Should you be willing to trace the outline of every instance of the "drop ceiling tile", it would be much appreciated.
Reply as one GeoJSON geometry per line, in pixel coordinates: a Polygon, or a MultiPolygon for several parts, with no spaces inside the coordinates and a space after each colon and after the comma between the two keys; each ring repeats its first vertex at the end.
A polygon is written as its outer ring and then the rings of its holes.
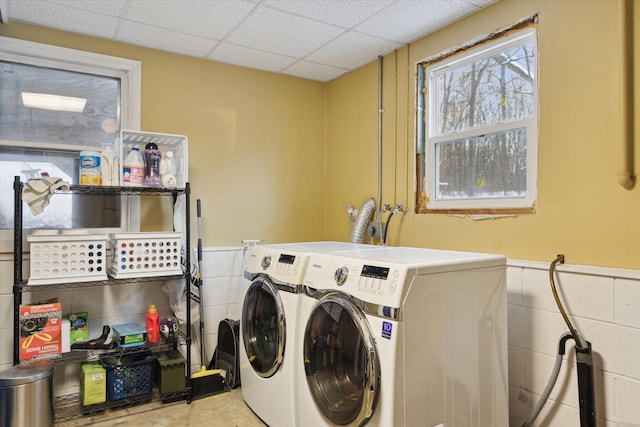
{"type": "Polygon", "coordinates": [[[392,0],[352,0],[348,1],[340,0],[325,0],[321,1],[299,0],[266,0],[261,4],[280,10],[319,21],[347,28],[353,27],[393,2],[392,0]]]}
{"type": "Polygon", "coordinates": [[[190,56],[203,57],[214,48],[217,42],[212,40],[172,31],[149,26],[131,21],[123,21],[116,39],[123,42],[155,49],[168,51],[190,56]]]}
{"type": "Polygon", "coordinates": [[[295,63],[282,71],[283,73],[297,77],[319,81],[324,82],[330,81],[348,72],[349,70],[341,68],[324,65],[302,60],[295,63]]]}
{"type": "Polygon", "coordinates": [[[269,52],[295,57],[301,57],[311,52],[330,41],[345,30],[338,27],[318,22],[310,19],[297,16],[273,9],[263,7],[257,9],[235,30],[226,38],[228,42],[269,52]]]}
{"type": "Polygon", "coordinates": [[[220,40],[224,38],[228,32],[238,25],[241,21],[257,4],[250,1],[240,0],[229,1],[225,0],[212,0],[200,1],[186,0],[182,1],[170,0],[156,0],[152,1],[142,0],[131,1],[124,15],[125,19],[159,27],[169,28],[175,31],[220,40]]]}
{"type": "Polygon", "coordinates": [[[469,3],[480,8],[485,7],[489,5],[498,1],[500,0],[465,0],[469,3]]]}
{"type": "Polygon", "coordinates": [[[19,1],[12,1],[9,5],[8,15],[10,20],[20,21],[65,31],[78,33],[96,37],[111,38],[114,36],[118,22],[117,18],[98,14],[78,9],[63,7],[57,4],[36,0],[23,0],[19,1]]]}
{"type": "Polygon", "coordinates": [[[128,0],[111,0],[107,1],[101,0],[48,0],[49,2],[57,4],[61,6],[85,10],[95,13],[119,17],[122,13],[128,0]]]}
{"type": "Polygon", "coordinates": [[[202,57],[237,65],[294,75],[299,77],[328,81],[352,69],[375,60],[379,56],[439,29],[499,0],[0,0],[5,5],[8,19],[46,27],[129,43],[191,56],[202,57]],[[329,48],[336,48],[335,54],[329,54],[329,48]],[[381,42],[377,47],[372,44],[377,41],[381,42]],[[355,33],[346,34],[355,29],[355,33]]]}
{"type": "Polygon", "coordinates": [[[479,9],[475,6],[460,0],[399,0],[379,13],[354,28],[354,29],[363,33],[407,44],[439,29],[479,9]],[[402,21],[402,25],[395,24],[402,21]]]}
{"type": "Polygon", "coordinates": [[[293,63],[297,59],[289,57],[257,50],[235,45],[228,43],[222,42],[217,45],[215,49],[207,58],[225,63],[273,72],[278,72],[293,63]]]}
{"type": "Polygon", "coordinates": [[[379,56],[390,52],[403,46],[402,44],[393,42],[354,32],[347,32],[308,56],[305,59],[315,62],[321,63],[337,67],[351,69],[357,68],[370,62],[379,56]]]}

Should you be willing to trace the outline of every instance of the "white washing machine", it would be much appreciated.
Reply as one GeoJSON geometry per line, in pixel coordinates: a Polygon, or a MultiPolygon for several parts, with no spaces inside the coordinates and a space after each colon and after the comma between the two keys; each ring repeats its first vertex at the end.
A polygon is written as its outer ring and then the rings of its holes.
{"type": "Polygon", "coordinates": [[[378,247],[333,255],[311,255],[304,281],[305,294],[300,307],[300,342],[303,352],[297,366],[299,426],[360,425],[380,426],[475,427],[508,427],[506,260],[502,256],[411,248],[378,247]]]}
{"type": "Polygon", "coordinates": [[[245,261],[245,276],[251,283],[245,296],[240,323],[241,346],[239,350],[241,387],[242,396],[249,407],[268,425],[274,427],[295,426],[297,421],[297,394],[294,363],[301,353],[297,340],[299,334],[297,327],[302,288],[302,282],[310,253],[315,252],[326,253],[343,250],[352,250],[365,245],[342,242],[309,242],[301,243],[250,246],[245,261]]]}

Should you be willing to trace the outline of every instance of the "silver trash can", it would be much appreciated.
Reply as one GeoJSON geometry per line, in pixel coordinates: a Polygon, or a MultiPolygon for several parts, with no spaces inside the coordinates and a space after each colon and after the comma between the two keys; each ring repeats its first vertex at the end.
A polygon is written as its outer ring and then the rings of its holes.
{"type": "Polygon", "coordinates": [[[53,378],[54,364],[49,358],[25,362],[7,369],[0,371],[0,426],[15,427],[52,427],[54,423],[53,390],[53,378]]]}

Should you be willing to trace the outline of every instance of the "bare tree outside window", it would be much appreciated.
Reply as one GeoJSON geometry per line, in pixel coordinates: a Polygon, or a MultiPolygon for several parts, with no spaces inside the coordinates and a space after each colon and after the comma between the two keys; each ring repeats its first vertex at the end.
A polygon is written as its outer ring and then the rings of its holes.
{"type": "Polygon", "coordinates": [[[425,164],[427,180],[426,189],[431,209],[469,209],[523,207],[530,206],[535,192],[535,162],[530,159],[535,155],[537,108],[536,55],[535,32],[529,31],[523,35],[462,52],[447,60],[426,67],[425,83],[427,87],[424,104],[428,106],[426,144],[428,148],[425,164]]]}

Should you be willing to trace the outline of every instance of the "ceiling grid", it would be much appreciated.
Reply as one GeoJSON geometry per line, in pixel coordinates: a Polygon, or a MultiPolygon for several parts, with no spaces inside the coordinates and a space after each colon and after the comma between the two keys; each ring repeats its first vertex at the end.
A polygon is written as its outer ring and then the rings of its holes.
{"type": "Polygon", "coordinates": [[[499,0],[195,0],[0,0],[2,20],[17,21],[235,65],[325,82],[329,81],[375,60],[379,55],[385,55],[499,0]]]}

